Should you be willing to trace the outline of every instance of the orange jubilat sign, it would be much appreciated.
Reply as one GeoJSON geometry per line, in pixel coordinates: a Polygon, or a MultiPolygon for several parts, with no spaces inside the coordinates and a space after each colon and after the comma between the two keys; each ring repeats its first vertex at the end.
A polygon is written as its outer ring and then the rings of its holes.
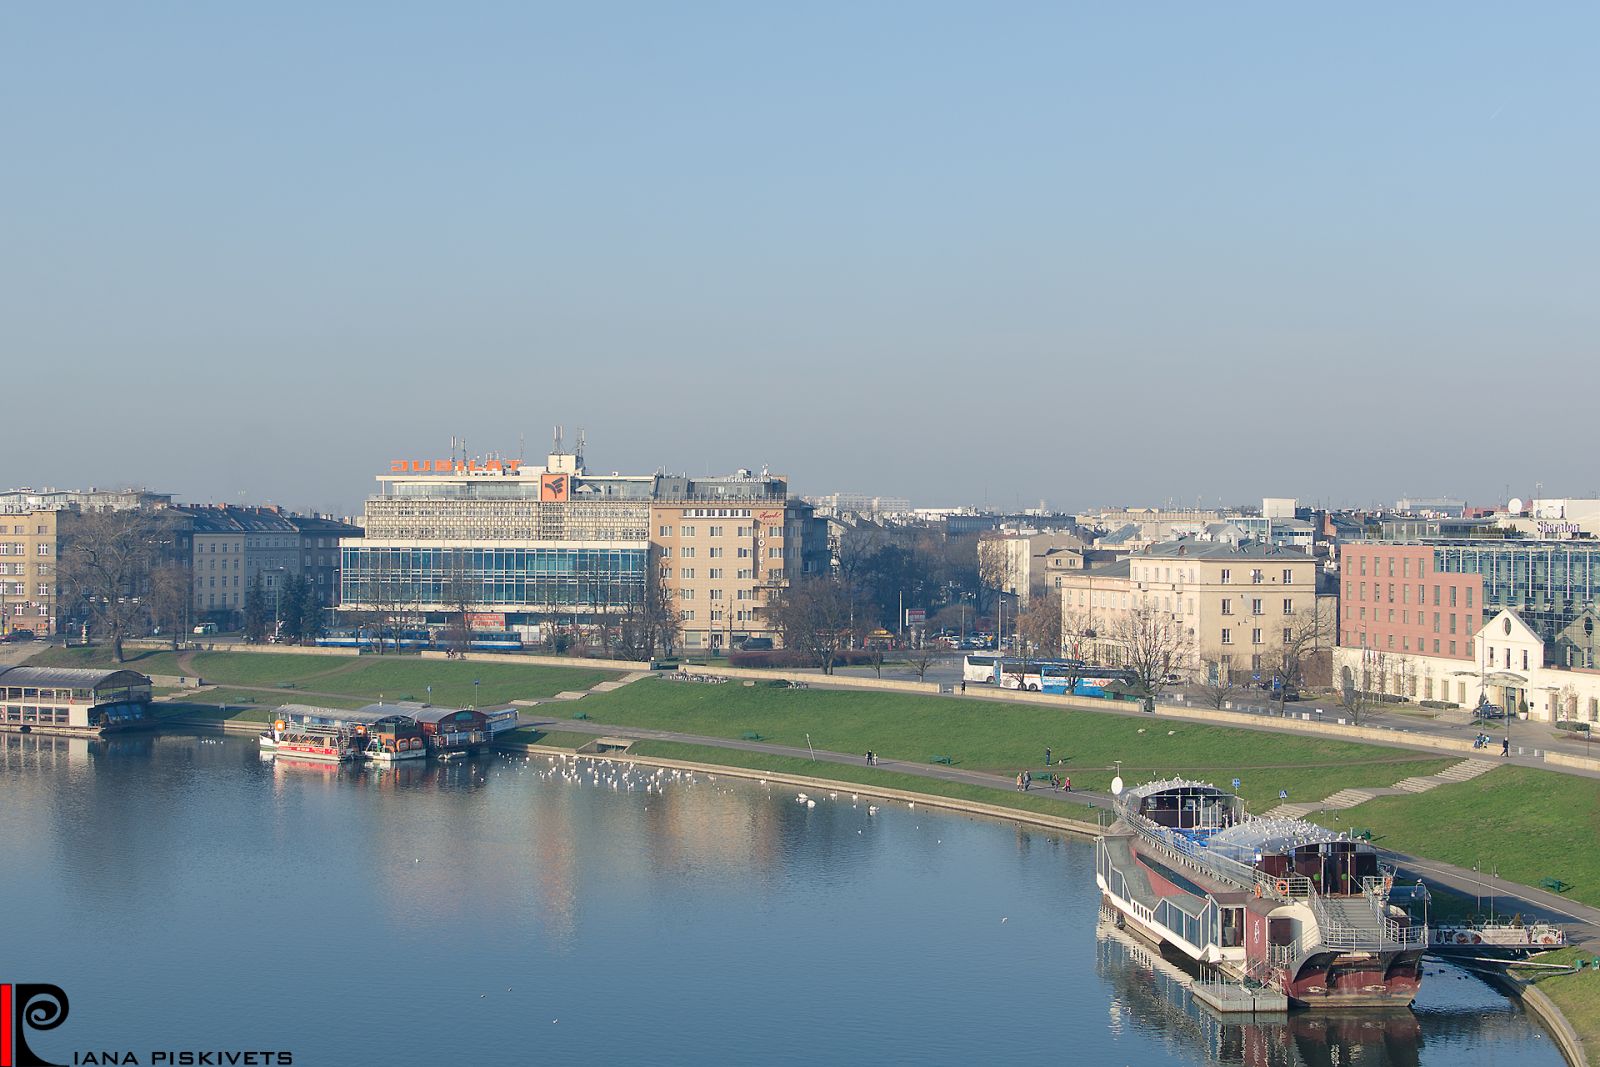
{"type": "Polygon", "coordinates": [[[483,461],[473,460],[395,460],[391,461],[390,472],[398,474],[413,473],[458,473],[492,471],[500,472],[505,471],[516,473],[522,465],[522,460],[507,460],[491,459],[483,461]]]}

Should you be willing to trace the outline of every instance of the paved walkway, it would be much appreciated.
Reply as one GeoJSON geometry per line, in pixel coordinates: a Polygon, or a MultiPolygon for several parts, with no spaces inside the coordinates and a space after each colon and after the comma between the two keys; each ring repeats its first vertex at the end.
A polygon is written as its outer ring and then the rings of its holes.
{"type": "Polygon", "coordinates": [[[1442,785],[1464,782],[1480,776],[1497,767],[1499,763],[1478,759],[1466,759],[1436,774],[1406,778],[1389,787],[1351,788],[1342,790],[1320,801],[1282,804],[1264,813],[1269,817],[1303,818],[1317,811],[1346,809],[1380,796],[1423,793],[1442,785]]]}

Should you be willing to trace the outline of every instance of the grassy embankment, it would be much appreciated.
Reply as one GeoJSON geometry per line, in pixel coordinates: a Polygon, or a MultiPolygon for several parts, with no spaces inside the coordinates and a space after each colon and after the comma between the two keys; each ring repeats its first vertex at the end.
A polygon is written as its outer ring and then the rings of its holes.
{"type": "MultiPolygon", "coordinates": [[[[759,753],[709,746],[653,741],[636,743],[629,752],[634,755],[824,779],[950,798],[1057,816],[1095,824],[1097,810],[1049,792],[1019,793],[1011,789],[991,788],[874,769],[866,766],[759,753]]],[[[570,752],[594,739],[595,735],[523,728],[511,736],[532,746],[570,752]]]]}
{"type": "MultiPolygon", "coordinates": [[[[262,704],[327,702],[332,706],[357,706],[377,700],[428,700],[437,705],[500,705],[515,699],[541,699],[566,690],[583,690],[617,675],[614,671],[511,662],[501,663],[463,662],[404,655],[347,657],[283,653],[193,652],[184,661],[193,673],[227,690],[197,695],[195,702],[211,704],[254,702],[262,704]]],[[[112,667],[107,646],[48,650],[28,661],[37,665],[112,667]]],[[[184,673],[178,656],[168,651],[132,651],[122,666],[149,674],[175,675],[184,673]]]]}
{"type": "MultiPolygon", "coordinates": [[[[1592,1062],[1596,1062],[1600,1049],[1600,970],[1588,966],[1575,972],[1547,972],[1531,976],[1535,987],[1555,1003],[1577,1034],[1592,1062]]],[[[1596,955],[1591,951],[1569,948],[1536,957],[1541,963],[1569,963],[1578,958],[1591,959],[1596,955]]],[[[1521,977],[1531,977],[1526,972],[1521,977]]]]}
{"type": "Polygon", "coordinates": [[[1600,907],[1600,781],[1531,768],[1505,766],[1468,782],[1443,786],[1422,794],[1379,798],[1325,818],[1329,825],[1370,828],[1381,846],[1495,874],[1522,884],[1536,886],[1547,877],[1570,884],[1566,897],[1600,907]]]}
{"type": "Polygon", "coordinates": [[[1281,788],[1295,798],[1319,798],[1351,785],[1388,785],[1403,777],[1437,771],[1453,761],[1423,754],[1353,742],[1159,720],[1153,717],[1108,715],[1043,704],[1013,704],[907,694],[741,686],[737,681],[714,685],[648,679],[609,693],[592,695],[562,714],[581,714],[598,723],[649,728],[737,740],[752,735],[771,743],[805,749],[808,735],[814,748],[855,754],[871,749],[884,758],[923,764],[947,755],[955,767],[1012,776],[1024,768],[1041,769],[1047,745],[1078,788],[1108,790],[1116,759],[1129,783],[1175,774],[1206,778],[1227,786],[1235,776],[1242,780],[1241,792],[1256,811],[1275,804],[1281,788]]]}

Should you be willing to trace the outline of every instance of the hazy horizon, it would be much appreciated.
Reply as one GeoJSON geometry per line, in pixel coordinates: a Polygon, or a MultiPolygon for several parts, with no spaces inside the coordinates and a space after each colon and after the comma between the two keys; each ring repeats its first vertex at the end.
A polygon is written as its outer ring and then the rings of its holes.
{"type": "Polygon", "coordinates": [[[1596,495],[1580,403],[1596,380],[1596,98],[1592,50],[1600,15],[1590,6],[1361,8],[882,5],[767,6],[287,5],[251,9],[153,3],[125,6],[17,5],[0,10],[0,83],[9,162],[0,173],[0,321],[6,323],[8,446],[0,456],[0,487],[144,484],[191,501],[267,503],[354,515],[391,458],[446,455],[452,434],[474,450],[543,457],[553,423],[587,430],[590,470],[703,474],[769,466],[802,495],[855,491],[906,497],[919,506],[1249,503],[1269,494],[1360,505],[1412,496],[1596,495]]]}

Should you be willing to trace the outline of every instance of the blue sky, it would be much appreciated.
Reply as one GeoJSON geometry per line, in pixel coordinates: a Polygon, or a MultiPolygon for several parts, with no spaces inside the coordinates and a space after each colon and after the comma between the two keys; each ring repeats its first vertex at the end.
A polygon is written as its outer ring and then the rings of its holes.
{"type": "Polygon", "coordinates": [[[587,428],[591,468],[704,472],[770,464],[804,493],[848,489],[907,495],[919,503],[1078,504],[1288,496],[1360,503],[1412,494],[1590,493],[1596,486],[1586,407],[1597,383],[1597,14],[1595,7],[960,4],[386,4],[0,6],[0,314],[8,363],[5,485],[145,483],[194,499],[248,499],[350,511],[391,457],[437,455],[462,434],[474,450],[541,451],[554,423],[587,428]]]}

